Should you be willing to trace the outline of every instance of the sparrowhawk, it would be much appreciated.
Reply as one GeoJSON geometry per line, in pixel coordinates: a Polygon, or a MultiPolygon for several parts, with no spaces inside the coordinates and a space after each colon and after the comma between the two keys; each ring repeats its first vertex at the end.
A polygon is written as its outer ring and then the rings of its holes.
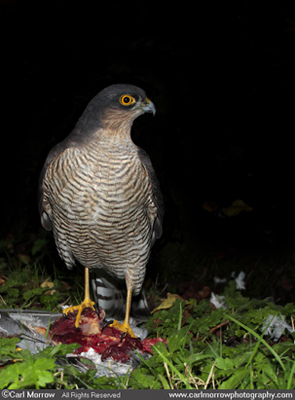
{"type": "MultiPolygon", "coordinates": [[[[132,296],[140,296],[151,249],[155,241],[162,234],[163,202],[158,180],[149,157],[146,152],[134,144],[131,138],[131,128],[134,120],[145,112],[155,114],[155,106],[146,96],[144,90],[129,84],[118,84],[107,87],[91,100],[71,133],[50,151],[40,176],[39,193],[39,210],[43,227],[48,230],[52,230],[59,255],[70,270],[77,260],[85,269],[85,297],[83,303],[76,307],[78,311],[75,327],[78,327],[83,307],[94,307],[89,294],[89,270],[95,270],[98,276],[98,290],[106,288],[107,298],[114,303],[109,309],[114,311],[123,305],[118,294],[124,282],[126,294],[124,309],[125,316],[122,330],[132,333],[129,323],[132,296]]],[[[102,291],[101,299],[107,300],[102,291]]],[[[115,320],[114,326],[119,326],[115,320]]],[[[107,301],[104,305],[108,308],[107,301]]]]}

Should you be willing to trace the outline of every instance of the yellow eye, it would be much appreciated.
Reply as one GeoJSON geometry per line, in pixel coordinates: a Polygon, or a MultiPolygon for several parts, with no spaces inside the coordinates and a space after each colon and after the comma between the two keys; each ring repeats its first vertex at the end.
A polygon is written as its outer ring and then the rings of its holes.
{"type": "Polygon", "coordinates": [[[122,105],[127,106],[131,105],[131,104],[135,103],[135,99],[132,96],[128,95],[122,95],[119,100],[122,105]]]}

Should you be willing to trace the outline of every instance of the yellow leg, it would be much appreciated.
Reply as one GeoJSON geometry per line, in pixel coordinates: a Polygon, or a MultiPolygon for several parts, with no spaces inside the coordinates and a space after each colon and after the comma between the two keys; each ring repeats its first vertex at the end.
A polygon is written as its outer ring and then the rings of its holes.
{"type": "Polygon", "coordinates": [[[115,320],[110,326],[118,329],[129,334],[130,336],[135,337],[136,337],[133,333],[132,329],[130,326],[129,322],[131,306],[132,298],[132,290],[128,288],[127,293],[126,303],[125,318],[123,324],[121,324],[117,321],[115,320]]]}
{"type": "Polygon", "coordinates": [[[85,286],[84,301],[79,305],[67,308],[62,312],[67,315],[70,312],[74,312],[72,311],[78,310],[77,317],[76,315],[75,327],[78,328],[79,326],[81,315],[84,308],[90,307],[94,310],[95,310],[94,305],[95,303],[90,299],[89,284],[89,269],[85,267],[85,286]]]}

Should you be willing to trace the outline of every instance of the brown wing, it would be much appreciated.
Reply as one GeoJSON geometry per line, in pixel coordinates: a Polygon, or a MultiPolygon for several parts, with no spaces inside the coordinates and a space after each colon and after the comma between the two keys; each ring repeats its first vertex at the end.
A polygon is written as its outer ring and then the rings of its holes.
{"type": "Polygon", "coordinates": [[[163,229],[162,227],[164,212],[164,206],[162,194],[160,188],[159,182],[157,178],[150,159],[146,152],[142,149],[138,147],[138,155],[142,163],[146,168],[148,172],[152,187],[152,199],[157,209],[157,217],[154,223],[152,244],[154,244],[155,240],[161,237],[163,229]]]}

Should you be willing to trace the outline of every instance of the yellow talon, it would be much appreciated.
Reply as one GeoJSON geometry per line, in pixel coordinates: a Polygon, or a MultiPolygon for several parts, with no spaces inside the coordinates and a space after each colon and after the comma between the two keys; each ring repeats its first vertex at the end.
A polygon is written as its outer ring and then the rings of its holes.
{"type": "Polygon", "coordinates": [[[129,289],[127,291],[126,305],[125,318],[123,324],[121,324],[117,321],[115,320],[110,326],[118,329],[129,334],[131,336],[136,338],[129,323],[130,313],[132,297],[132,291],[133,290],[129,289]]]}
{"type": "Polygon", "coordinates": [[[127,325],[124,321],[123,324],[119,323],[118,321],[114,320],[114,322],[109,326],[112,327],[113,327],[127,333],[132,337],[136,338],[136,336],[134,334],[132,329],[128,323],[127,325]]]}
{"type": "Polygon", "coordinates": [[[89,307],[95,310],[94,305],[95,303],[89,299],[84,299],[84,300],[80,305],[74,306],[69,307],[63,310],[63,312],[66,316],[69,312],[72,312],[78,310],[78,311],[75,322],[75,327],[78,328],[81,321],[81,315],[84,309],[85,308],[89,307]]]}
{"type": "Polygon", "coordinates": [[[78,329],[81,318],[82,311],[86,308],[89,307],[95,310],[94,306],[95,302],[94,302],[90,299],[89,288],[89,269],[85,267],[85,294],[84,301],[79,305],[66,308],[63,312],[66,316],[69,312],[72,312],[78,310],[78,311],[75,322],[75,327],[78,329]]]}

